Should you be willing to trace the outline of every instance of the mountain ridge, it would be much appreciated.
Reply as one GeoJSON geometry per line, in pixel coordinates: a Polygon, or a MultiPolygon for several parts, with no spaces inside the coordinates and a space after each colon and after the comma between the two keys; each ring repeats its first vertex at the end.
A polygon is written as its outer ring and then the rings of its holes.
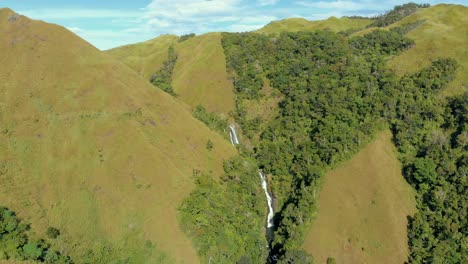
{"type": "Polygon", "coordinates": [[[201,122],[192,117],[185,104],[150,85],[125,65],[87,43],[65,28],[17,15],[10,9],[2,9],[0,13],[0,41],[2,70],[0,74],[1,85],[0,102],[1,140],[0,148],[2,169],[0,174],[2,203],[32,224],[33,229],[40,233],[50,225],[57,226],[62,232],[61,238],[51,244],[80,259],[90,250],[97,256],[107,245],[112,250],[108,258],[130,257],[136,261],[160,259],[169,262],[197,263],[197,256],[190,241],[181,231],[177,219],[177,208],[194,187],[192,175],[194,169],[210,172],[213,176],[222,175],[222,161],[236,155],[235,149],[223,138],[210,130],[201,122]],[[206,144],[210,139],[215,147],[207,151],[206,144]],[[145,241],[149,241],[149,249],[145,251],[145,241]]]}

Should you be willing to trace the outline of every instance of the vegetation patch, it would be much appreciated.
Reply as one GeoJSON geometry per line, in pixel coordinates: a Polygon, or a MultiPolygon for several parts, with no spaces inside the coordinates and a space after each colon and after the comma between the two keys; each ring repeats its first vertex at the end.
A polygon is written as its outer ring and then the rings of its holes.
{"type": "Polygon", "coordinates": [[[264,194],[260,187],[260,179],[258,175],[258,164],[246,154],[224,162],[225,173],[218,182],[206,173],[194,172],[196,188],[184,202],[180,208],[180,219],[183,229],[193,240],[203,263],[263,263],[267,256],[267,242],[264,236],[265,203],[264,194]]]}
{"type": "Polygon", "coordinates": [[[153,85],[174,96],[176,95],[172,87],[172,78],[173,70],[177,60],[177,55],[173,46],[168,47],[168,57],[166,61],[164,61],[162,66],[160,70],[154,74],[152,76],[150,80],[150,81],[153,85]]]}
{"type": "Polygon", "coordinates": [[[420,4],[412,3],[413,2],[401,5],[396,5],[393,9],[379,16],[375,17],[373,22],[372,23],[367,26],[369,27],[384,27],[394,23],[414,13],[420,8],[427,8],[431,6],[428,4],[420,4]]]}
{"type": "MultiPolygon", "coordinates": [[[[24,223],[17,217],[15,213],[4,207],[0,207],[0,260],[28,260],[42,263],[57,264],[70,264],[74,263],[69,256],[65,256],[50,248],[50,244],[44,239],[33,240],[29,238],[28,233],[30,226],[24,223]]],[[[58,237],[60,232],[56,229],[53,230],[54,238],[58,237]]]]}

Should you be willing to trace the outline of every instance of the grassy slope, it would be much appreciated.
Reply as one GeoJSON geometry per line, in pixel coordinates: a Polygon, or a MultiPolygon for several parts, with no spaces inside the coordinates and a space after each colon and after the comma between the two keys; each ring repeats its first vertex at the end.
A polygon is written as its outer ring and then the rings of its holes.
{"type": "Polygon", "coordinates": [[[341,18],[331,17],[325,20],[311,21],[301,18],[292,18],[276,21],[270,23],[264,27],[255,32],[262,33],[276,33],[284,31],[288,31],[292,32],[299,31],[306,31],[323,30],[327,29],[336,32],[343,31],[349,29],[357,29],[362,28],[373,22],[368,19],[357,19],[341,18]]]}
{"type": "MultiPolygon", "coordinates": [[[[415,45],[410,49],[391,59],[388,64],[397,74],[401,76],[408,73],[414,73],[425,67],[429,66],[433,60],[443,57],[450,57],[456,59],[460,65],[455,80],[448,85],[444,92],[444,96],[456,95],[468,90],[468,50],[466,46],[468,42],[468,7],[457,5],[440,4],[427,8],[419,9],[417,12],[399,21],[384,28],[388,29],[420,20],[426,20],[423,24],[407,34],[408,37],[415,40],[415,45]]],[[[356,35],[363,35],[377,29],[378,28],[369,28],[353,34],[356,35]]]]}
{"type": "Polygon", "coordinates": [[[228,79],[224,52],[221,43],[221,33],[209,33],[189,39],[177,45],[178,60],[174,69],[173,78],[173,86],[176,93],[179,94],[181,99],[193,107],[201,103],[208,110],[212,112],[223,113],[227,113],[234,109],[234,96],[232,84],[228,79]]]}
{"type": "Polygon", "coordinates": [[[350,160],[346,162],[325,176],[322,189],[318,199],[318,214],[305,241],[304,248],[313,255],[317,264],[325,263],[327,257],[331,256],[335,258],[338,263],[404,263],[407,255],[406,216],[413,213],[415,209],[414,193],[401,174],[401,168],[391,141],[391,133],[387,131],[382,133],[371,143],[350,160]]]}
{"type": "Polygon", "coordinates": [[[120,60],[133,69],[146,80],[149,80],[154,73],[159,70],[164,60],[167,60],[167,51],[169,46],[177,42],[178,37],[174,35],[163,35],[153,39],[141,43],[123,46],[106,51],[111,55],[120,60]]]}
{"type": "Polygon", "coordinates": [[[114,56],[141,74],[145,79],[149,79],[152,74],[161,66],[163,61],[167,58],[167,50],[170,45],[174,44],[178,54],[178,58],[173,75],[173,88],[180,98],[192,107],[201,104],[210,111],[227,114],[234,109],[234,97],[232,85],[227,76],[225,61],[224,52],[221,46],[221,33],[210,33],[189,39],[181,43],[177,43],[177,37],[173,36],[162,36],[146,42],[120,47],[108,51],[110,55],[114,56]]]}
{"type": "Polygon", "coordinates": [[[176,209],[193,187],[191,176],[194,168],[218,174],[222,173],[222,160],[235,155],[235,151],[226,141],[193,118],[184,104],[153,87],[123,64],[98,50],[62,27],[15,16],[11,10],[0,9],[0,84],[0,199],[2,204],[17,212],[19,216],[32,224],[32,229],[42,236],[49,225],[58,227],[64,233],[53,245],[76,257],[84,254],[88,247],[98,247],[108,241],[124,250],[125,255],[142,255],[142,241],[148,239],[177,262],[196,263],[197,257],[192,245],[179,228],[176,209]],[[208,139],[213,140],[215,148],[209,153],[205,147],[208,139]]]}
{"type": "Polygon", "coordinates": [[[397,57],[390,61],[389,66],[395,70],[397,74],[401,75],[411,72],[415,72],[429,65],[431,61],[440,57],[450,57],[456,59],[460,65],[456,79],[449,84],[445,91],[445,95],[451,95],[460,93],[468,90],[468,7],[457,5],[451,5],[441,4],[425,9],[421,9],[416,13],[388,27],[397,26],[403,24],[413,22],[417,20],[426,19],[425,23],[408,34],[409,37],[415,40],[415,46],[397,57]]]}

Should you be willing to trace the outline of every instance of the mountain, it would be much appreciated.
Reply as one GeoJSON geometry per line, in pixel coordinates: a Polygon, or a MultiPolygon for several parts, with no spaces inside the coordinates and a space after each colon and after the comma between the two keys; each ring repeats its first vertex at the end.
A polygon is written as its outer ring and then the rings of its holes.
{"type": "Polygon", "coordinates": [[[173,44],[178,55],[177,61],[174,69],[172,86],[175,92],[181,100],[193,107],[201,104],[211,112],[224,113],[225,115],[234,109],[234,97],[232,85],[228,78],[224,53],[221,44],[221,33],[210,33],[190,38],[182,42],[177,42],[178,38],[174,36],[162,36],[146,42],[120,47],[106,51],[111,55],[120,60],[136,71],[140,72],[144,79],[149,80],[152,75],[159,70],[167,56],[167,49],[173,44]]]}
{"type": "MultiPolygon", "coordinates": [[[[284,152],[291,153],[290,147],[283,149],[281,143],[273,143],[269,151],[277,154],[268,157],[267,164],[272,160],[281,165],[271,164],[276,170],[271,173],[271,187],[276,197],[278,229],[274,236],[285,236],[279,243],[288,249],[302,248],[311,253],[322,263],[330,256],[342,261],[351,259],[355,262],[374,262],[387,257],[392,260],[406,261],[407,254],[413,262],[421,258],[420,248],[414,244],[419,234],[411,233],[419,230],[415,223],[423,210],[416,212],[415,202],[419,208],[426,208],[418,189],[408,172],[414,158],[406,159],[407,151],[404,141],[398,137],[414,137],[416,132],[410,135],[395,128],[395,124],[391,124],[393,141],[388,130],[371,136],[369,144],[335,169],[327,173],[317,203],[318,209],[317,218],[307,233],[308,224],[300,223],[306,227],[289,228],[294,221],[303,221],[304,215],[298,213],[301,202],[297,202],[291,210],[283,201],[298,199],[293,186],[291,191],[294,195],[288,196],[287,182],[291,180],[285,175],[281,175],[285,169],[283,163],[293,158],[300,160],[292,153],[287,156],[284,152]],[[305,232],[306,243],[301,243],[300,232],[305,232]],[[399,154],[395,156],[393,144],[397,144],[399,154]],[[392,230],[392,236],[378,230],[392,230]],[[407,215],[415,215],[408,222],[407,215]],[[410,190],[408,183],[415,189],[410,190]],[[285,214],[293,215],[290,219],[285,214]],[[409,232],[412,240],[408,241],[409,232]]],[[[283,126],[291,125],[294,114],[305,114],[299,109],[284,109],[288,95],[281,94],[272,82],[282,85],[289,81],[288,76],[276,77],[281,70],[271,73],[275,63],[288,68],[280,54],[275,62],[262,61],[263,51],[257,50],[269,40],[258,36],[246,37],[232,35],[232,40],[223,33],[221,42],[211,33],[189,39],[179,43],[173,43],[178,54],[184,54],[183,59],[178,58],[175,68],[184,69],[181,73],[174,70],[172,84],[179,98],[193,106],[201,104],[210,111],[226,114],[228,109],[220,110],[213,101],[202,100],[199,96],[216,93],[225,100],[229,95],[237,102],[233,117],[239,125],[247,146],[254,148],[262,167],[262,155],[268,155],[261,152],[261,133],[278,138],[278,134],[272,132],[271,121],[278,118],[278,108],[282,108],[280,113],[290,110],[291,117],[282,121],[283,126]],[[229,87],[213,84],[197,87],[198,79],[226,78],[225,71],[235,84],[235,93],[222,93],[222,88],[229,87]],[[217,58],[224,57],[218,49],[222,44],[228,63],[224,64],[209,56],[215,48],[218,52],[217,58]],[[203,58],[206,71],[200,70],[199,58],[203,58]],[[183,45],[192,46],[191,50],[181,51],[183,45]],[[219,71],[213,71],[209,66],[216,64],[219,71]],[[190,42],[198,43],[195,50],[190,42]],[[195,77],[184,72],[196,73],[195,77]],[[252,95],[252,89],[259,91],[252,95]]],[[[371,27],[378,18],[369,19],[353,17],[343,18],[332,17],[321,21],[313,21],[297,18],[275,21],[254,32],[264,35],[286,32],[314,32],[318,30],[337,32],[350,39],[381,30],[395,32],[411,39],[414,43],[405,48],[385,55],[386,68],[394,71],[399,78],[414,78],[434,65],[434,61],[441,58],[454,58],[458,65],[455,78],[447,77],[449,82],[439,95],[434,94],[444,104],[442,97],[463,94],[468,86],[467,19],[468,7],[442,4],[430,7],[407,3],[382,16],[385,22],[382,27],[371,27]]],[[[430,134],[440,130],[447,137],[456,137],[442,127],[432,128],[427,121],[423,130],[430,134]]],[[[292,144],[301,146],[295,151],[303,151],[307,148],[299,144],[301,138],[291,126],[289,133],[294,134],[292,144]]],[[[288,75],[293,75],[306,62],[299,61],[288,75]]],[[[430,82],[440,73],[420,77],[430,82]]],[[[125,47],[121,47],[108,52],[125,52],[125,47]]],[[[122,61],[127,62],[133,55],[130,51],[122,61]]],[[[449,240],[433,246],[443,248],[449,240]]],[[[414,139],[414,146],[420,146],[421,139],[414,139]]],[[[376,45],[378,50],[380,46],[390,45],[384,42],[376,45]]],[[[296,52],[308,54],[298,47],[296,52]]],[[[385,41],[383,33],[378,39],[385,41]]],[[[155,61],[153,57],[142,61],[155,61]]],[[[133,44],[134,48],[145,44],[133,44]]],[[[162,51],[155,49],[152,55],[162,51]]],[[[314,210],[309,217],[314,218],[314,210]]],[[[308,124],[305,119],[301,125],[308,124]]],[[[447,80],[438,80],[443,84],[447,80]]],[[[300,85],[293,82],[288,85],[300,85]]],[[[294,171],[302,175],[303,171],[294,171]]],[[[304,183],[292,183],[298,186],[304,183]]],[[[432,255],[425,261],[431,261],[432,255]]]]}
{"type": "MultiPolygon", "coordinates": [[[[182,36],[164,35],[148,41],[101,52],[63,28],[19,16],[6,8],[1,11],[0,59],[2,63],[0,103],[0,150],[0,201],[32,225],[28,235],[33,239],[48,237],[51,248],[82,263],[106,263],[126,260],[131,263],[263,263],[311,263],[311,254],[318,262],[349,261],[356,263],[391,261],[415,263],[463,263],[467,221],[466,168],[467,135],[466,131],[467,95],[467,7],[456,5],[420,5],[409,2],[375,18],[347,17],[313,21],[297,18],[275,21],[254,32],[191,34],[182,36]],[[273,227],[265,225],[268,209],[265,196],[272,196],[274,211],[273,227]],[[228,125],[232,137],[237,131],[240,141],[236,151],[225,138],[228,125]],[[50,238],[51,226],[61,230],[57,239],[50,238]]],[[[36,244],[21,250],[33,255],[36,244]]]]}
{"type": "MultiPolygon", "coordinates": [[[[177,42],[177,36],[164,35],[145,42],[119,47],[106,51],[112,56],[120,60],[139,73],[144,78],[149,80],[154,73],[159,70],[167,56],[167,50],[169,46],[174,45],[179,56],[173,74],[173,88],[183,101],[194,107],[200,104],[210,111],[226,115],[234,109],[234,97],[232,84],[228,79],[225,58],[221,45],[221,33],[209,33],[200,36],[196,36],[180,43],[177,42]]],[[[272,22],[256,32],[263,33],[277,33],[283,31],[294,31],[326,29],[337,31],[364,27],[372,22],[368,19],[332,18],[326,20],[316,21],[310,21],[299,18],[295,18],[272,22]]]]}
{"type": "Polygon", "coordinates": [[[217,176],[223,172],[223,161],[237,154],[231,144],[192,116],[186,104],[155,88],[124,64],[97,49],[63,27],[29,19],[8,9],[0,9],[0,84],[0,204],[12,210],[25,222],[31,223],[31,237],[42,238],[49,226],[59,228],[61,236],[49,241],[53,248],[79,261],[86,259],[92,263],[106,263],[126,259],[134,263],[198,263],[197,254],[190,241],[181,230],[178,223],[177,209],[194,187],[192,175],[195,169],[217,176]],[[209,139],[212,143],[212,150],[206,148],[209,139]]]}
{"type": "Polygon", "coordinates": [[[363,28],[371,23],[373,21],[370,19],[359,19],[342,17],[342,18],[331,17],[324,20],[311,21],[303,18],[290,18],[282,20],[272,22],[260,29],[254,32],[267,34],[283,32],[309,31],[322,30],[329,30],[335,32],[344,31],[354,29],[359,29],[363,28]]]}

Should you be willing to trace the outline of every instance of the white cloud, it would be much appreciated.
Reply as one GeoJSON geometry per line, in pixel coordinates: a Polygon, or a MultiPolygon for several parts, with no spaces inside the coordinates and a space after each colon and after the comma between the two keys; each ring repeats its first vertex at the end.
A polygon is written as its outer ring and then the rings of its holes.
{"type": "Polygon", "coordinates": [[[179,20],[189,20],[196,17],[219,15],[235,12],[241,2],[240,0],[211,1],[203,0],[153,0],[146,8],[149,16],[156,16],[161,18],[179,20]]]}
{"type": "MultiPolygon", "coordinates": [[[[184,34],[192,32],[197,33],[203,33],[207,31],[242,31],[256,29],[277,18],[272,15],[263,15],[260,10],[249,7],[250,2],[246,0],[226,0],[222,1],[192,0],[154,0],[145,8],[146,30],[150,27],[154,32],[163,33],[184,34]]],[[[273,4],[276,0],[270,1],[259,1],[259,4],[273,4]]]]}
{"type": "MultiPolygon", "coordinates": [[[[292,17],[302,17],[314,20],[327,18],[331,16],[380,14],[396,5],[405,3],[409,0],[390,0],[386,1],[374,0],[269,0],[152,0],[148,5],[139,9],[131,9],[127,10],[112,8],[107,9],[75,8],[43,8],[22,10],[18,12],[35,19],[40,19],[66,26],[72,31],[102,49],[110,48],[119,45],[142,41],[155,37],[161,34],[180,34],[195,33],[199,34],[213,31],[232,31],[237,32],[255,30],[274,20],[292,17]]],[[[446,1],[462,3],[467,0],[446,1]]],[[[430,0],[428,2],[432,4],[438,1],[430,0]]]]}
{"type": "Polygon", "coordinates": [[[297,4],[306,7],[322,9],[336,9],[349,11],[353,11],[368,8],[368,4],[367,6],[363,4],[358,2],[348,1],[343,1],[337,0],[339,1],[321,1],[313,2],[299,1],[295,3],[297,4]]]}
{"type": "Polygon", "coordinates": [[[33,10],[32,9],[22,10],[18,12],[32,18],[37,19],[51,20],[58,19],[66,19],[89,18],[136,18],[142,15],[141,11],[128,10],[100,9],[90,9],[82,8],[78,9],[66,8],[45,8],[41,9],[37,9],[33,10]]]}

